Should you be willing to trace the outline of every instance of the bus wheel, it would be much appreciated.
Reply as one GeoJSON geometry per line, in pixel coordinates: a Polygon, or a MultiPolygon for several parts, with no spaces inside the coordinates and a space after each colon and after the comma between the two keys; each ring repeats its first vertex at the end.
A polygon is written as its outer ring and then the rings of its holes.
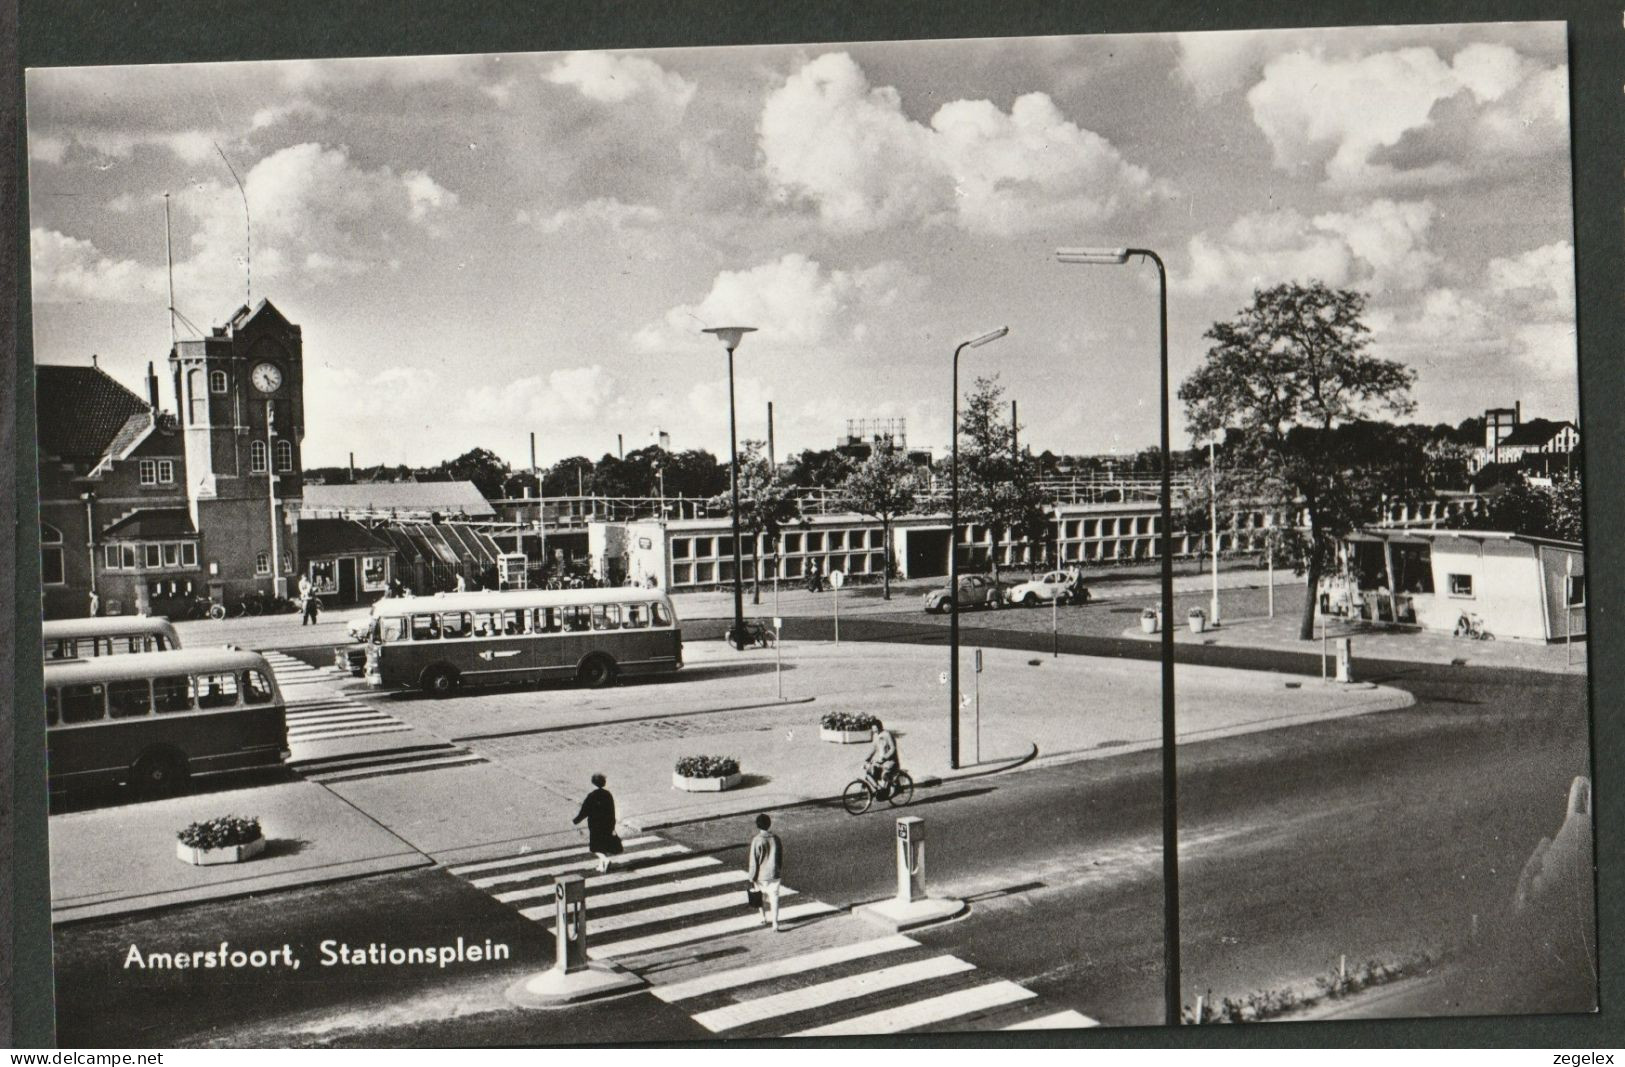
{"type": "Polygon", "coordinates": [[[166,796],[177,792],[187,777],[184,758],[171,752],[157,751],[143,755],[131,768],[131,784],[141,796],[166,796]]]}
{"type": "Polygon", "coordinates": [[[451,668],[442,666],[427,669],[421,679],[421,686],[424,691],[435,697],[448,697],[456,690],[458,679],[456,674],[451,668]]]}
{"type": "Polygon", "coordinates": [[[592,656],[580,666],[578,673],[578,681],[588,688],[602,688],[611,684],[615,676],[614,663],[605,656],[592,656]]]}

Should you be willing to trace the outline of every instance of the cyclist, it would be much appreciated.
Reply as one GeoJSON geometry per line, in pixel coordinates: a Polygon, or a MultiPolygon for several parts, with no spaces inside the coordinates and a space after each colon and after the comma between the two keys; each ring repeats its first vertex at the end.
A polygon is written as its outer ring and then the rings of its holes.
{"type": "Polygon", "coordinates": [[[864,761],[864,778],[878,793],[885,794],[900,769],[900,760],[895,737],[884,725],[881,720],[876,719],[871,726],[872,747],[864,761]]]}

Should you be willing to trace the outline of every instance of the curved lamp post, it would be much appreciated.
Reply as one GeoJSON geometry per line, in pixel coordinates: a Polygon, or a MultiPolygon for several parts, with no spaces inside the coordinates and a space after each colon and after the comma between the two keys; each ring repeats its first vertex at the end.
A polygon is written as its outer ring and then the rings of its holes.
{"type": "Polygon", "coordinates": [[[1169,413],[1169,370],[1167,332],[1167,281],[1164,263],[1154,251],[1141,248],[1063,248],[1056,251],[1057,261],[1068,264],[1121,265],[1136,255],[1154,262],[1159,274],[1161,465],[1161,608],[1162,714],[1163,854],[1165,942],[1165,1020],[1168,1025],[1181,1025],[1178,864],[1177,847],[1177,769],[1175,753],[1175,709],[1172,521],[1169,413]]]}
{"type": "Polygon", "coordinates": [[[740,544],[738,466],[734,374],[734,353],[745,333],[756,332],[754,327],[731,326],[727,327],[708,328],[702,331],[718,337],[726,347],[728,362],[730,440],[730,476],[732,500],[731,519],[732,526],[734,623],[730,631],[731,642],[737,650],[745,648],[745,628],[743,612],[742,571],[740,544]]]}
{"type": "Polygon", "coordinates": [[[1005,336],[1009,332],[1008,327],[1001,327],[960,344],[954,350],[953,363],[951,405],[951,511],[949,577],[950,649],[950,768],[960,768],[959,751],[959,637],[958,570],[959,493],[958,488],[958,452],[959,358],[964,349],[980,347],[1005,336]]]}

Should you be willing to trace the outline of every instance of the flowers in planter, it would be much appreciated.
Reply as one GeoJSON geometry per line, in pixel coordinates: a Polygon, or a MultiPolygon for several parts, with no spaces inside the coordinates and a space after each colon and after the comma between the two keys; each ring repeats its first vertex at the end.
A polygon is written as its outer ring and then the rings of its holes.
{"type": "Polygon", "coordinates": [[[247,844],[262,838],[262,831],[258,818],[227,815],[211,820],[192,823],[177,833],[177,839],[187,848],[209,851],[247,844]]]}
{"type": "Polygon", "coordinates": [[[675,772],[678,776],[686,778],[725,778],[738,774],[740,770],[738,761],[735,757],[721,756],[688,756],[679,759],[675,766],[675,772]]]}
{"type": "Polygon", "coordinates": [[[850,732],[868,732],[879,720],[867,712],[832,710],[823,713],[820,720],[820,727],[826,730],[850,732]]]}
{"type": "Polygon", "coordinates": [[[1141,618],[1148,620],[1155,620],[1159,617],[1159,613],[1156,609],[1150,608],[1146,608],[1141,613],[1141,618]]]}
{"type": "Polygon", "coordinates": [[[1188,613],[1188,617],[1206,619],[1206,613],[1201,607],[1192,607],[1188,613]]]}

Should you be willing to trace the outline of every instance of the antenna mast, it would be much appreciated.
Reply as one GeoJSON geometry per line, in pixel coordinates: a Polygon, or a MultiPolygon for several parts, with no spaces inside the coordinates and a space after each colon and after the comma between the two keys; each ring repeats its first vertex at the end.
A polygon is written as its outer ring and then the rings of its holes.
{"type": "Polygon", "coordinates": [[[166,240],[166,267],[168,278],[168,307],[172,349],[177,342],[174,300],[172,248],[170,218],[170,195],[167,191],[164,195],[165,228],[166,240]]]}
{"type": "Polygon", "coordinates": [[[233,178],[238,188],[243,202],[245,214],[245,281],[246,305],[252,308],[251,269],[251,222],[246,192],[237,173],[218,142],[213,142],[219,154],[233,178]]]}

